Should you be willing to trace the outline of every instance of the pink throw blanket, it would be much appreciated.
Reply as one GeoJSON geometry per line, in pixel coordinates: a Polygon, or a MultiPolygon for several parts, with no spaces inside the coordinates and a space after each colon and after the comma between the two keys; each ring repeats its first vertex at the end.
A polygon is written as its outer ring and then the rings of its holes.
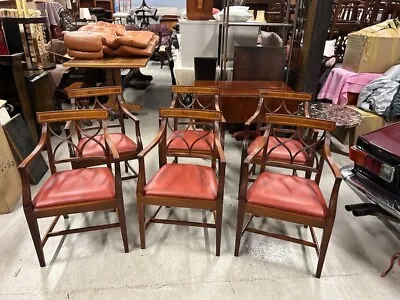
{"type": "Polygon", "coordinates": [[[340,68],[334,68],[329,74],[327,79],[324,85],[318,95],[317,99],[326,99],[331,100],[333,104],[347,104],[348,101],[347,96],[347,92],[356,93],[360,93],[363,88],[370,82],[375,79],[381,76],[383,74],[371,73],[356,73],[340,68]]]}

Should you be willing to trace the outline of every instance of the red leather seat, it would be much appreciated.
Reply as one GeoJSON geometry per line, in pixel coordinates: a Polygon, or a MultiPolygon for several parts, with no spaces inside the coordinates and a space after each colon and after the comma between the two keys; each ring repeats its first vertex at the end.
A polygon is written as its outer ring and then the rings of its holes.
{"type": "MultiPolygon", "coordinates": [[[[135,142],[132,141],[129,137],[124,134],[120,133],[110,133],[110,138],[112,142],[116,148],[119,154],[123,154],[137,151],[137,146],[135,142]]],[[[88,139],[87,137],[83,137],[78,143],[77,148],[81,151],[83,147],[82,157],[100,157],[105,156],[104,151],[101,146],[97,143],[95,141],[91,140],[84,145],[84,144],[88,139]]],[[[104,137],[103,135],[99,135],[94,138],[98,141],[103,145],[105,145],[104,137]]]]}
{"type": "Polygon", "coordinates": [[[198,165],[186,164],[166,164],[158,171],[144,188],[144,192],[146,196],[157,196],[176,197],[200,199],[215,200],[217,196],[217,189],[218,185],[215,170],[210,167],[198,165]]]}
{"type": "MultiPolygon", "coordinates": [[[[275,137],[270,137],[268,142],[267,153],[274,147],[277,146],[269,155],[268,158],[269,160],[282,161],[286,161],[290,162],[291,158],[290,154],[293,156],[300,150],[305,147],[297,140],[285,138],[278,138],[285,146],[280,144],[275,137]],[[289,154],[288,148],[290,152],[289,154]]],[[[261,145],[261,141],[262,137],[259,136],[252,142],[248,148],[248,154],[252,153],[256,149],[261,145]]],[[[294,159],[294,162],[300,164],[306,164],[307,160],[306,156],[304,152],[300,152],[294,159]]],[[[258,157],[262,157],[263,151],[260,151],[257,155],[258,157]]]]}
{"type": "Polygon", "coordinates": [[[247,193],[247,199],[248,203],[295,213],[316,217],[325,217],[327,213],[327,206],[319,187],[316,182],[308,179],[282,174],[268,172],[264,172],[258,177],[249,189],[247,193]]]}
{"type": "Polygon", "coordinates": [[[99,168],[94,168],[76,169],[58,172],[52,175],[41,188],[33,200],[34,207],[39,208],[51,207],[55,206],[102,200],[106,200],[115,198],[115,181],[111,170],[105,167],[101,167],[99,168]]]}
{"type": "Polygon", "coordinates": [[[167,143],[168,150],[184,150],[188,151],[191,146],[191,150],[211,151],[214,143],[214,136],[213,132],[198,130],[200,131],[188,130],[175,130],[172,135],[168,138],[167,143]]]}

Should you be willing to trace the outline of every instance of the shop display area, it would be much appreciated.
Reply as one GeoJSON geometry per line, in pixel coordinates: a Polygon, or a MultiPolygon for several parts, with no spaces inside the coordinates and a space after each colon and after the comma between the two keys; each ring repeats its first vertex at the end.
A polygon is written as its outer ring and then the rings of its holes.
{"type": "Polygon", "coordinates": [[[400,299],[400,0],[176,0],[172,1],[152,0],[0,0],[0,300],[51,299],[330,299],[400,299]]]}
{"type": "MultiPolygon", "coordinates": [[[[372,217],[355,218],[344,209],[344,205],[358,203],[359,199],[345,183],[341,187],[337,215],[321,279],[314,278],[317,259],[314,249],[254,234],[247,233],[243,236],[240,257],[233,256],[236,225],[238,183],[242,143],[227,135],[225,144],[227,164],[224,203],[221,257],[215,257],[215,230],[190,227],[152,224],[147,231],[146,249],[140,249],[136,204],[136,182],[132,180],[124,181],[123,188],[130,252],[124,253],[119,229],[115,229],[50,238],[44,249],[47,267],[40,269],[20,202],[12,214],[1,215],[0,280],[0,299],[240,299],[270,298],[287,299],[302,298],[311,299],[397,299],[399,294],[400,270],[397,265],[386,278],[381,278],[379,274],[386,269],[394,249],[400,249],[399,227],[372,217]]],[[[144,93],[146,100],[143,113],[139,114],[144,146],[149,144],[157,132],[159,108],[168,106],[170,102],[170,78],[168,69],[159,70],[159,64],[155,64],[142,71],[154,74],[154,83],[144,93]]],[[[302,226],[268,219],[255,218],[253,222],[257,228],[268,227],[271,231],[311,239],[309,231],[302,226]]],[[[116,213],[99,212],[71,215],[69,221],[74,228],[83,225],[116,221],[116,213]]],[[[212,219],[211,212],[192,209],[172,208],[162,208],[161,216],[201,222],[202,218],[212,219]]],[[[332,177],[327,167],[321,180],[321,189],[327,197],[332,187],[332,177]]],[[[152,151],[147,164],[149,176],[158,169],[157,151],[152,151]]],[[[344,155],[333,154],[339,167],[351,163],[344,155]]],[[[51,218],[39,220],[40,228],[44,230],[52,223],[51,218]]],[[[133,137],[133,125],[127,121],[127,134],[133,137]]],[[[38,186],[32,186],[33,195],[49,175],[49,171],[38,186]]],[[[56,228],[63,229],[65,224],[62,218],[56,228]]]]}

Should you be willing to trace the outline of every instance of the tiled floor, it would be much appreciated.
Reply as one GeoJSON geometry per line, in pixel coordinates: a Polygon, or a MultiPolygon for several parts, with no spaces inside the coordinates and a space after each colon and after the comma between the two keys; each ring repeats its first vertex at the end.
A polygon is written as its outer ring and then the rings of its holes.
{"type": "MultiPolygon", "coordinates": [[[[317,258],[314,250],[295,244],[246,233],[243,240],[239,258],[233,255],[241,144],[226,136],[227,173],[224,203],[224,221],[221,256],[215,257],[215,231],[211,229],[192,228],[166,225],[152,225],[147,232],[147,249],[141,251],[139,244],[135,197],[136,182],[132,180],[124,183],[124,194],[130,246],[130,254],[124,253],[119,229],[71,235],[65,238],[51,238],[45,248],[47,267],[40,269],[21,205],[11,214],[0,216],[0,299],[259,299],[400,299],[400,268],[398,264],[386,278],[380,278],[380,272],[386,268],[393,253],[400,250],[399,226],[384,223],[373,217],[356,218],[344,210],[344,204],[360,202],[357,197],[344,183],[341,188],[336,222],[321,279],[314,278],[317,258]]],[[[155,65],[146,70],[155,76],[154,84],[148,90],[137,92],[125,91],[126,98],[140,97],[144,103],[144,112],[139,115],[144,144],[149,143],[158,129],[158,107],[168,105],[170,98],[170,78],[168,69],[159,70],[159,66],[155,65]]],[[[311,238],[309,232],[301,226],[269,220],[255,220],[256,226],[267,227],[278,232],[311,238]]],[[[113,212],[70,216],[71,225],[108,223],[116,218],[113,212]]],[[[197,220],[211,217],[210,213],[195,210],[175,209],[169,210],[164,209],[163,213],[184,219],[197,220]]],[[[322,181],[323,192],[327,195],[332,187],[333,179],[326,168],[322,181]]],[[[147,161],[148,177],[157,169],[157,154],[154,150],[147,161]]],[[[336,160],[340,166],[348,163],[346,157],[335,155],[336,160]]],[[[42,229],[49,225],[50,220],[43,220],[40,224],[42,229]]],[[[128,133],[132,133],[132,126],[128,126],[128,133]]],[[[38,186],[34,186],[33,193],[37,191],[38,186]]],[[[59,227],[65,226],[61,220],[59,227]]]]}

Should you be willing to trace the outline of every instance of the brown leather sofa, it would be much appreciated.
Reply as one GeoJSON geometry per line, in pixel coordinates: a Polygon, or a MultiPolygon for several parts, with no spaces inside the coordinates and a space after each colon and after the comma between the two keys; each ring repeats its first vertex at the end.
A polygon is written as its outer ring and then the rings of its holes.
{"type": "Polygon", "coordinates": [[[68,54],[72,57],[83,59],[98,59],[109,56],[136,57],[150,57],[157,46],[159,42],[159,37],[153,33],[148,31],[126,31],[124,26],[119,24],[114,24],[103,22],[99,22],[94,24],[90,24],[82,27],[77,31],[69,32],[64,32],[64,42],[68,50],[68,54]]]}

